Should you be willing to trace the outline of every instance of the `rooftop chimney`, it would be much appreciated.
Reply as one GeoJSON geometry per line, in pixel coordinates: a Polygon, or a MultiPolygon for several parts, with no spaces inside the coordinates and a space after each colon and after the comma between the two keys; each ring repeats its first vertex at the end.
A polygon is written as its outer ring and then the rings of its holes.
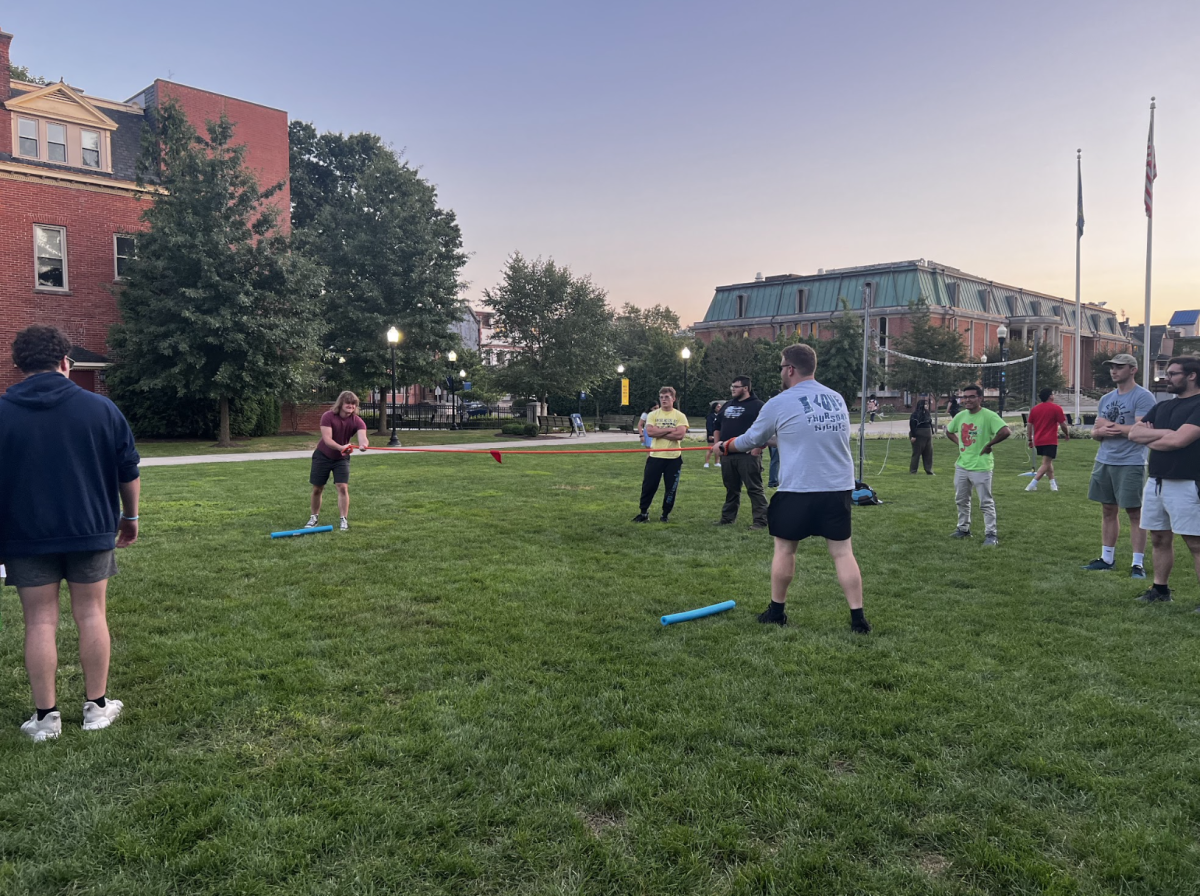
{"type": "Polygon", "coordinates": [[[11,96],[10,55],[10,45],[13,36],[0,30],[0,154],[12,154],[11,113],[2,106],[11,96]]]}

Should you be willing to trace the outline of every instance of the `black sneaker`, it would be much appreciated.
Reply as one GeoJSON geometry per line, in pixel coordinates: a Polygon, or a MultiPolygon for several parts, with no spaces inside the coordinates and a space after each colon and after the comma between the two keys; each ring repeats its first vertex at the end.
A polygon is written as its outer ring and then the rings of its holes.
{"type": "Polygon", "coordinates": [[[851,629],[856,633],[866,634],[871,632],[872,628],[869,622],[864,617],[861,621],[853,618],[851,620],[851,629]]]}
{"type": "Polygon", "coordinates": [[[788,622],[788,618],[785,612],[779,611],[774,611],[770,605],[769,609],[758,615],[757,619],[759,623],[768,624],[776,624],[782,626],[786,626],[788,622]]]}
{"type": "Polygon", "coordinates": [[[763,522],[756,522],[749,526],[750,529],[755,530],[760,530],[768,528],[767,523],[763,522]]]}
{"type": "Polygon", "coordinates": [[[1097,558],[1080,567],[1082,570],[1099,571],[1108,571],[1113,569],[1115,564],[1106,562],[1101,558],[1097,558]]]}
{"type": "Polygon", "coordinates": [[[659,521],[662,523],[668,523],[669,519],[668,515],[663,514],[665,515],[660,516],[659,521]]]}
{"type": "Polygon", "coordinates": [[[960,539],[967,538],[971,537],[971,533],[969,529],[968,530],[956,529],[951,536],[953,538],[960,539]]]}
{"type": "Polygon", "coordinates": [[[1131,566],[1130,577],[1132,579],[1144,579],[1147,577],[1143,566],[1135,564],[1131,566]]]}
{"type": "Polygon", "coordinates": [[[714,521],[713,525],[722,526],[728,525],[732,525],[734,521],[730,520],[725,520],[721,519],[723,520],[714,521]]]}
{"type": "Polygon", "coordinates": [[[1161,593],[1152,587],[1136,598],[1137,601],[1145,603],[1164,602],[1173,602],[1173,598],[1169,588],[1166,593],[1161,593]]]}
{"type": "Polygon", "coordinates": [[[638,523],[645,523],[649,522],[649,518],[647,513],[640,513],[632,519],[631,522],[638,523]]]}

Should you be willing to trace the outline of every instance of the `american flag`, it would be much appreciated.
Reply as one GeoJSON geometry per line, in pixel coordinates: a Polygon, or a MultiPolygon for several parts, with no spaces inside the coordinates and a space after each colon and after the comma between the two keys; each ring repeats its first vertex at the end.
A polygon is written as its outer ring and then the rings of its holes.
{"type": "Polygon", "coordinates": [[[1152,108],[1146,162],[1146,172],[1144,201],[1146,216],[1152,219],[1153,193],[1153,183],[1157,176],[1157,172],[1154,145],[1153,124],[1153,105],[1152,108]]]}

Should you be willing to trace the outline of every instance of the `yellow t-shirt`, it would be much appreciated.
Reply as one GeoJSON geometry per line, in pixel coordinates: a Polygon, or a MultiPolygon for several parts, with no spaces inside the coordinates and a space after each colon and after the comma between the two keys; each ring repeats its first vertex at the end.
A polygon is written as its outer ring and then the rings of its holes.
{"type": "MultiPolygon", "coordinates": [[[[661,409],[657,409],[649,413],[646,426],[666,427],[688,426],[688,420],[682,412],[678,410],[665,411],[661,409]]],[[[669,459],[677,458],[681,456],[679,449],[682,444],[681,440],[674,440],[663,438],[653,438],[651,444],[650,457],[669,459]]]]}

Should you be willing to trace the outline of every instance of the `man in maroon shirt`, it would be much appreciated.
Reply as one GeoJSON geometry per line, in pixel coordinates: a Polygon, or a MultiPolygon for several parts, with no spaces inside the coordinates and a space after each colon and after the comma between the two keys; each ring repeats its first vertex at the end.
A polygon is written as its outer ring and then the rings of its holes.
{"type": "Polygon", "coordinates": [[[1069,439],[1069,433],[1063,408],[1050,400],[1053,393],[1051,389],[1047,388],[1039,392],[1040,403],[1031,410],[1028,420],[1028,443],[1042,459],[1041,464],[1030,484],[1026,487],[1025,491],[1036,491],[1040,480],[1045,477],[1049,478],[1051,491],[1059,491],[1054,472],[1053,461],[1056,457],[1058,444],[1058,436],[1060,429],[1065,441],[1069,439]]]}
{"type": "Polygon", "coordinates": [[[343,391],[338,397],[331,410],[324,413],[320,421],[321,440],[312,456],[310,482],[313,487],[311,498],[311,515],[304,528],[317,526],[322,500],[322,492],[332,472],[336,488],[341,531],[348,530],[350,452],[354,449],[350,441],[356,434],[360,452],[368,447],[365,422],[357,414],[359,399],[352,391],[343,391]]]}

